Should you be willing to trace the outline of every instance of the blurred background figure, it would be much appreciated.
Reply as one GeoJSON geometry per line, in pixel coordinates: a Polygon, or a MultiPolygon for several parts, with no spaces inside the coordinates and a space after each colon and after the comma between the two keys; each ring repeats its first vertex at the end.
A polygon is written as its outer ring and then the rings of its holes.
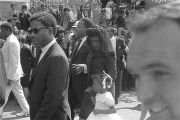
{"type": "Polygon", "coordinates": [[[30,16],[32,16],[35,12],[36,14],[36,8],[32,6],[30,9],[30,16]]]}
{"type": "Polygon", "coordinates": [[[29,29],[30,25],[29,20],[28,20],[30,17],[29,13],[27,11],[27,6],[26,5],[22,5],[21,10],[23,11],[19,13],[19,22],[20,20],[19,30],[22,30],[27,31],[29,29]]]}
{"type": "Polygon", "coordinates": [[[26,41],[26,36],[20,34],[20,35],[17,36],[18,40],[19,40],[21,49],[20,56],[21,60],[21,64],[24,74],[24,75],[21,79],[21,84],[23,88],[24,94],[26,98],[27,101],[29,101],[28,97],[29,93],[28,88],[30,82],[29,77],[30,79],[30,73],[33,66],[34,59],[31,52],[29,48],[29,46],[26,41]]]}

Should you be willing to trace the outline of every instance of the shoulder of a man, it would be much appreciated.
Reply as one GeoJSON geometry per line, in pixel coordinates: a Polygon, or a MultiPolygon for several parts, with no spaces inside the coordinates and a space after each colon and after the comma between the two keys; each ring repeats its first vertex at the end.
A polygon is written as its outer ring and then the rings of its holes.
{"type": "Polygon", "coordinates": [[[19,42],[16,36],[12,34],[9,38],[8,41],[8,42],[13,43],[19,43],[19,42]]]}

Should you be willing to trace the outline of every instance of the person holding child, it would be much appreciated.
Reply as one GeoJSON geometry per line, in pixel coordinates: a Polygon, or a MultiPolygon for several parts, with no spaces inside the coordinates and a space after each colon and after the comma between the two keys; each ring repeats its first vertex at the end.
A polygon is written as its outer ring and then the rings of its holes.
{"type": "MultiPolygon", "coordinates": [[[[86,33],[88,37],[87,38],[87,43],[89,47],[89,53],[87,58],[87,62],[88,80],[87,84],[88,88],[85,91],[85,95],[82,101],[82,103],[80,109],[80,115],[79,113],[80,120],[86,120],[91,112],[93,111],[95,105],[92,99],[94,98],[95,94],[95,93],[92,88],[93,84],[93,80],[91,79],[91,75],[102,73],[104,71],[112,77],[114,81],[116,78],[116,65],[114,48],[113,47],[106,29],[100,27],[96,27],[94,28],[89,28],[86,33]]],[[[114,93],[112,88],[111,88],[108,90],[113,92],[111,93],[114,93]]]]}
{"type": "Polygon", "coordinates": [[[93,80],[93,90],[96,94],[95,99],[95,108],[88,118],[86,119],[89,120],[122,120],[118,114],[116,112],[115,106],[115,102],[113,97],[111,93],[112,92],[108,92],[108,89],[111,88],[113,79],[112,78],[112,77],[104,72],[100,74],[97,74],[91,76],[91,77],[93,80]]]}

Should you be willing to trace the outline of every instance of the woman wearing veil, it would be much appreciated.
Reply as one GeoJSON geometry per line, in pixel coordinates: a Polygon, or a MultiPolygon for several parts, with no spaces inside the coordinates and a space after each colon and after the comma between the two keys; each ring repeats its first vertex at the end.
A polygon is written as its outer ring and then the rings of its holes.
{"type": "Polygon", "coordinates": [[[2,48],[4,42],[1,38],[0,40],[0,120],[2,119],[2,109],[5,102],[5,98],[7,85],[7,78],[5,70],[4,61],[1,48],[2,48]]]}
{"type": "MultiPolygon", "coordinates": [[[[91,28],[88,30],[87,31],[87,42],[90,48],[87,60],[87,64],[88,80],[87,88],[85,92],[87,92],[86,93],[83,100],[81,105],[80,112],[79,117],[80,115],[80,120],[86,120],[90,113],[93,111],[94,107],[94,98],[95,94],[92,89],[93,81],[91,78],[92,75],[96,74],[100,74],[104,71],[108,74],[115,80],[116,76],[116,64],[115,52],[112,45],[111,41],[106,29],[105,28],[97,27],[95,28],[91,28]]],[[[112,91],[112,88],[109,90],[112,91]]]]}

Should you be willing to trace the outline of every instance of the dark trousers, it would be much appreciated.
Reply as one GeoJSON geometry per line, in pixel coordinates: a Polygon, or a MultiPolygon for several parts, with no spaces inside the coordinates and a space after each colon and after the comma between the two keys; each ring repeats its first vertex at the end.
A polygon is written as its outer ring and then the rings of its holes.
{"type": "Polygon", "coordinates": [[[95,106],[95,94],[92,90],[92,92],[87,93],[89,92],[85,93],[85,95],[80,108],[80,112],[79,117],[83,119],[87,119],[90,114],[93,110],[95,106]]]}
{"type": "Polygon", "coordinates": [[[122,85],[123,71],[122,70],[118,70],[117,68],[117,77],[115,83],[115,101],[117,104],[118,100],[118,99],[121,93],[122,89],[121,85],[122,85]]]}
{"type": "Polygon", "coordinates": [[[69,102],[71,110],[71,116],[72,120],[74,119],[75,115],[75,109],[80,108],[82,100],[83,100],[84,96],[84,91],[78,91],[71,89],[69,89],[69,102]]]}

